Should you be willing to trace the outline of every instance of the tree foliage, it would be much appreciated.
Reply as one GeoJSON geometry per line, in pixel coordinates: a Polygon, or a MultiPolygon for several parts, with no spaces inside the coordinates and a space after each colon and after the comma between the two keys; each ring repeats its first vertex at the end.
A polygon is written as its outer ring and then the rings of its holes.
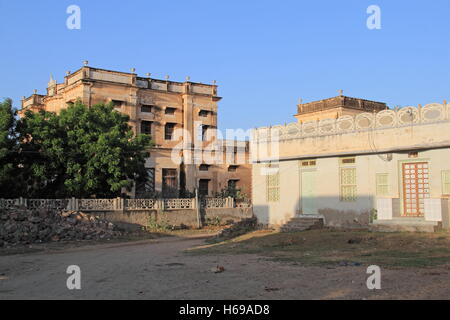
{"type": "Polygon", "coordinates": [[[239,200],[243,200],[248,199],[248,196],[239,188],[238,188],[234,185],[229,185],[221,190],[215,194],[215,197],[222,198],[232,197],[233,198],[239,200]]]}
{"type": "Polygon", "coordinates": [[[8,197],[16,193],[15,175],[17,174],[17,167],[18,163],[16,155],[17,147],[17,137],[15,129],[16,125],[16,112],[13,108],[11,99],[5,99],[0,105],[0,189],[3,196],[8,197]]]}
{"type": "Polygon", "coordinates": [[[123,188],[130,189],[134,181],[138,181],[145,176],[145,159],[148,155],[145,150],[151,146],[150,136],[146,135],[135,135],[128,123],[129,117],[114,110],[112,105],[99,104],[89,108],[78,102],[62,110],[59,114],[43,111],[34,113],[29,110],[18,124],[16,129],[19,135],[20,172],[17,178],[22,187],[21,194],[25,197],[112,197],[119,196],[123,188]]]}

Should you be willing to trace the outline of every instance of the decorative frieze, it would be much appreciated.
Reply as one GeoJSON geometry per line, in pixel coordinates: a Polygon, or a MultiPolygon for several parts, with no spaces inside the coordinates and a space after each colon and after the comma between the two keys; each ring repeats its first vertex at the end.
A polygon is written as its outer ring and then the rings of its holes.
{"type": "Polygon", "coordinates": [[[254,129],[252,136],[254,142],[282,141],[286,140],[299,139],[310,137],[315,137],[365,131],[418,125],[446,121],[450,121],[450,105],[433,103],[429,104],[424,107],[406,107],[396,110],[384,110],[377,113],[361,113],[355,116],[344,116],[337,119],[327,119],[316,121],[310,121],[302,123],[292,123],[270,127],[265,127],[254,129]]]}

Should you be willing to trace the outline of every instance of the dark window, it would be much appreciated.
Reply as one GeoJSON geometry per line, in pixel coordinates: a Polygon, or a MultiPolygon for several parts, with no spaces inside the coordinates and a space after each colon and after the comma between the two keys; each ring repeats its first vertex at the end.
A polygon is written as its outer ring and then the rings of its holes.
{"type": "Polygon", "coordinates": [[[239,166],[234,165],[230,165],[228,168],[228,171],[231,172],[236,172],[238,167],[239,166]]]}
{"type": "Polygon", "coordinates": [[[231,189],[236,189],[238,181],[239,180],[228,180],[228,188],[231,189]]]}
{"type": "Polygon", "coordinates": [[[305,167],[312,167],[316,166],[316,160],[303,160],[301,163],[302,166],[305,167]]]}
{"type": "Polygon", "coordinates": [[[209,112],[210,111],[204,110],[200,110],[199,112],[199,116],[202,117],[207,117],[209,112]]]}
{"type": "Polygon", "coordinates": [[[353,164],[355,163],[355,159],[354,157],[352,158],[345,158],[341,159],[341,163],[344,164],[353,164]]]}
{"type": "Polygon", "coordinates": [[[115,108],[121,108],[124,103],[124,101],[116,100],[112,100],[112,104],[114,107],[115,108]]]}
{"type": "Polygon", "coordinates": [[[153,106],[151,105],[142,105],[141,108],[141,112],[144,113],[152,113],[153,111],[153,106]]]}
{"type": "Polygon", "coordinates": [[[166,197],[177,197],[177,170],[175,169],[162,169],[162,188],[163,196],[166,197]]]}
{"type": "Polygon", "coordinates": [[[140,183],[136,185],[136,197],[143,196],[150,193],[150,194],[155,192],[155,169],[153,168],[147,168],[146,170],[147,174],[144,180],[140,183]]]}
{"type": "Polygon", "coordinates": [[[202,171],[208,171],[209,169],[209,165],[205,164],[203,164],[199,166],[199,170],[202,171]]]}
{"type": "Polygon", "coordinates": [[[147,180],[145,184],[145,190],[148,192],[154,192],[155,190],[155,168],[148,168],[147,171],[147,180]]]}
{"type": "Polygon", "coordinates": [[[206,125],[202,125],[202,141],[206,141],[207,137],[207,133],[209,128],[210,127],[206,125]]]}
{"type": "Polygon", "coordinates": [[[165,114],[168,115],[174,115],[175,113],[176,108],[168,107],[165,109],[165,114]]]}
{"type": "Polygon", "coordinates": [[[141,133],[144,134],[151,135],[151,131],[152,123],[151,121],[141,121],[141,133]]]}
{"type": "Polygon", "coordinates": [[[202,196],[208,196],[209,192],[209,180],[205,179],[200,179],[199,182],[199,195],[202,196]]]}
{"type": "Polygon", "coordinates": [[[165,126],[165,140],[172,140],[173,138],[173,134],[175,126],[175,124],[173,123],[167,123],[165,126]]]}

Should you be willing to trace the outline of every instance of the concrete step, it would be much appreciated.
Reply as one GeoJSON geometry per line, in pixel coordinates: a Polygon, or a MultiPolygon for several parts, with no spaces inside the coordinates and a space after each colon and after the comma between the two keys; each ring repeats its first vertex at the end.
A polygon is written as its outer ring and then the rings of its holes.
{"type": "Polygon", "coordinates": [[[415,220],[408,218],[402,219],[404,218],[397,218],[399,219],[385,220],[375,220],[374,219],[373,224],[386,225],[404,225],[413,226],[411,225],[420,226],[427,226],[432,225],[430,226],[438,225],[438,222],[430,221],[426,221],[422,219],[415,219],[415,220]]]}

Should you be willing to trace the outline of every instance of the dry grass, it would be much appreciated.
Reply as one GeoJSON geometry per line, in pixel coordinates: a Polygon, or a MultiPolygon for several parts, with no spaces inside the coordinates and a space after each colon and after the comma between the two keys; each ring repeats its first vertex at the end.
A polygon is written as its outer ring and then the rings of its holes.
{"type": "Polygon", "coordinates": [[[369,265],[373,264],[390,268],[417,267],[427,267],[450,264],[450,233],[380,233],[364,231],[347,231],[313,230],[304,232],[292,233],[281,233],[266,231],[256,231],[231,240],[216,244],[203,246],[190,251],[191,254],[240,254],[249,253],[261,255],[277,261],[295,262],[304,265],[318,265],[322,266],[343,265],[369,265]]]}

